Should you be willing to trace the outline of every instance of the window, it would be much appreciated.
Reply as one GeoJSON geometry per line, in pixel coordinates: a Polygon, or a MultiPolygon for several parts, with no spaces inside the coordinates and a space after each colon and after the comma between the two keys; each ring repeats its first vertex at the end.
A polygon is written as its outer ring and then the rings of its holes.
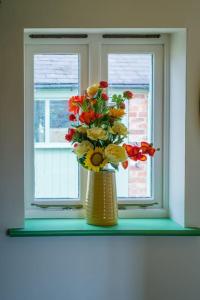
{"type": "MultiPolygon", "coordinates": [[[[68,117],[68,107],[67,103],[70,96],[83,93],[89,84],[103,80],[108,80],[109,84],[108,95],[120,93],[124,90],[131,89],[134,93],[134,100],[127,102],[127,113],[124,121],[129,130],[127,143],[139,142],[143,140],[153,142],[155,146],[160,147],[161,151],[156,155],[155,160],[149,160],[145,162],[130,162],[128,170],[120,169],[117,173],[117,191],[119,207],[128,208],[129,213],[136,213],[144,207],[148,215],[156,211],[162,215],[166,213],[165,194],[165,178],[164,163],[166,154],[162,151],[165,144],[164,133],[167,116],[164,116],[165,101],[164,97],[165,85],[165,46],[168,39],[164,36],[159,39],[103,38],[102,34],[90,34],[83,38],[49,39],[31,39],[27,33],[25,37],[25,178],[25,195],[27,216],[63,216],[70,215],[81,216],[81,210],[73,210],[74,207],[82,207],[87,177],[87,172],[80,168],[70,145],[66,143],[64,137],[69,126],[68,117]],[[41,207],[47,207],[44,211],[41,207]]],[[[145,216],[143,208],[142,216],[145,216]]]]}
{"type": "Polygon", "coordinates": [[[34,139],[34,161],[35,199],[66,199],[70,198],[79,199],[78,178],[78,164],[68,144],[67,146],[64,138],[66,131],[69,126],[68,115],[68,107],[67,103],[70,96],[80,92],[80,73],[79,75],[80,62],[79,53],[73,54],[68,53],[64,54],[47,54],[34,54],[34,122],[35,126],[34,139]],[[70,170],[72,176],[68,177],[68,170],[70,170]],[[63,178],[68,178],[68,185],[63,178]]]}

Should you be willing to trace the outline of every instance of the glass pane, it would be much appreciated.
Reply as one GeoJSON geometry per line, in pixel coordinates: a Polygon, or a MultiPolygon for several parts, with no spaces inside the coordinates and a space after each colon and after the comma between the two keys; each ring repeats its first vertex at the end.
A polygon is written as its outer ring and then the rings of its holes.
{"type": "Polygon", "coordinates": [[[70,96],[79,94],[80,77],[79,74],[79,54],[39,54],[34,56],[34,123],[35,129],[34,133],[35,149],[34,153],[35,175],[35,198],[46,199],[61,199],[72,198],[77,199],[79,196],[79,190],[78,185],[79,177],[78,164],[73,153],[71,148],[68,148],[64,138],[69,124],[68,120],[67,103],[70,96]]]}
{"type": "Polygon", "coordinates": [[[57,100],[59,101],[51,101],[50,104],[50,128],[65,128],[69,127],[70,123],[68,119],[68,106],[67,101],[60,100],[62,101],[57,100]]]}
{"type": "Polygon", "coordinates": [[[35,117],[34,120],[34,137],[35,143],[45,142],[45,105],[44,101],[35,101],[34,104],[35,117]]]}
{"type": "Polygon", "coordinates": [[[50,130],[49,135],[50,133],[50,142],[58,143],[59,142],[66,143],[65,139],[66,129],[67,128],[71,125],[70,124],[68,117],[69,113],[68,112],[68,101],[62,100],[56,100],[58,101],[53,100],[51,101],[50,102],[50,130]]]}
{"type": "MultiPolygon", "coordinates": [[[[126,142],[131,144],[143,141],[151,141],[152,131],[152,121],[151,117],[152,105],[152,71],[153,59],[152,54],[108,54],[108,66],[109,96],[113,94],[119,94],[126,90],[132,90],[134,93],[134,98],[126,102],[126,108],[127,114],[124,121],[130,133],[126,142]]],[[[121,168],[117,175],[117,189],[118,197],[128,198],[147,197],[151,197],[152,192],[151,181],[151,164],[149,159],[147,162],[136,162],[129,160],[129,165],[128,170],[124,170],[121,168]]]]}

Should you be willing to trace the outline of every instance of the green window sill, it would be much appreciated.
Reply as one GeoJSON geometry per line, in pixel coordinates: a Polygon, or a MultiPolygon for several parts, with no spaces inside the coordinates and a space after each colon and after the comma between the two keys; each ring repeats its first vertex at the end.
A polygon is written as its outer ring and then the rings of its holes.
{"type": "Polygon", "coordinates": [[[8,229],[8,235],[12,237],[39,236],[200,236],[200,228],[185,228],[179,225],[170,219],[119,219],[118,225],[108,227],[104,227],[88,225],[84,219],[26,219],[24,228],[20,229],[14,228],[8,229]]]}

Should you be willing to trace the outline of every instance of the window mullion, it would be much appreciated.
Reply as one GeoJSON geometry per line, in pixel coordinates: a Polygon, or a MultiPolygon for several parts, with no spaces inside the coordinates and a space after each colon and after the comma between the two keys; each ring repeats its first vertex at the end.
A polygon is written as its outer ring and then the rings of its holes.
{"type": "Polygon", "coordinates": [[[90,36],[89,49],[89,85],[96,83],[94,82],[99,82],[101,79],[101,47],[100,36],[96,34],[97,35],[92,35],[90,36]]]}
{"type": "Polygon", "coordinates": [[[50,101],[51,100],[47,99],[45,101],[45,143],[49,143],[50,141],[50,101]]]}

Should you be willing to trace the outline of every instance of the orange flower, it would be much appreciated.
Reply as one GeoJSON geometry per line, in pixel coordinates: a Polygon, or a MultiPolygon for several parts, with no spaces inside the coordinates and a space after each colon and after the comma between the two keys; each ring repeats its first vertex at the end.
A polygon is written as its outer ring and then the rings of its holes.
{"type": "Polygon", "coordinates": [[[142,151],[141,147],[137,146],[127,145],[128,144],[123,144],[124,149],[125,148],[129,158],[132,160],[136,161],[138,160],[142,161],[146,161],[147,159],[146,155],[142,153],[142,151]]]}
{"type": "Polygon", "coordinates": [[[80,116],[79,117],[80,122],[84,123],[88,125],[96,119],[96,115],[94,111],[91,111],[87,112],[82,112],[80,116]]]}
{"type": "Polygon", "coordinates": [[[80,105],[82,105],[84,100],[85,100],[85,96],[72,96],[69,100],[68,104],[69,108],[69,112],[72,112],[75,116],[78,112],[79,114],[80,105]]]}
{"type": "Polygon", "coordinates": [[[119,108],[119,109],[114,108],[110,108],[109,111],[109,115],[112,117],[117,118],[121,118],[125,113],[124,109],[119,108]]]}
{"type": "Polygon", "coordinates": [[[145,155],[140,152],[138,154],[132,157],[129,158],[135,161],[139,160],[142,161],[146,161],[147,159],[146,155],[145,155]]]}
{"type": "Polygon", "coordinates": [[[141,149],[143,154],[148,154],[150,156],[154,156],[154,155],[156,151],[156,149],[151,146],[153,145],[146,142],[141,142],[141,149]]]}
{"type": "Polygon", "coordinates": [[[123,168],[126,169],[127,169],[128,165],[128,160],[125,161],[121,163],[123,168]]]}
{"type": "Polygon", "coordinates": [[[124,144],[123,145],[123,146],[125,149],[129,157],[133,156],[134,154],[133,146],[132,145],[124,144]]]}

